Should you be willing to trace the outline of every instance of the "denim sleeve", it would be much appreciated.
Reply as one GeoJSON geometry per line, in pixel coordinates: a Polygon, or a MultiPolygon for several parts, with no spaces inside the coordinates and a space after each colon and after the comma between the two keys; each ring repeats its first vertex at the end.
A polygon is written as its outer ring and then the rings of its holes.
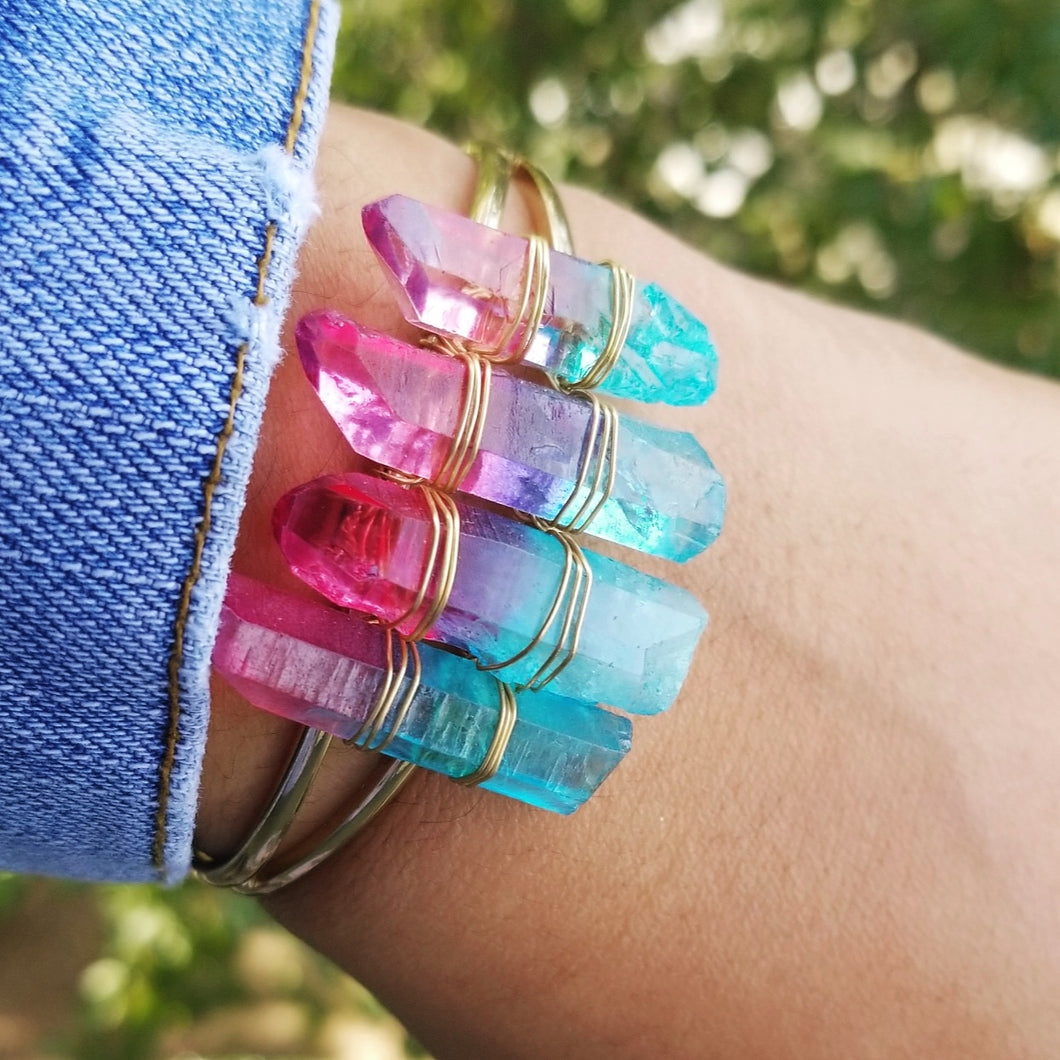
{"type": "Polygon", "coordinates": [[[310,176],[326,102],[337,15],[329,0],[9,0],[0,19],[0,695],[0,868],[90,879],[175,881],[187,872],[207,720],[210,651],[297,251],[313,206],[310,176]]]}

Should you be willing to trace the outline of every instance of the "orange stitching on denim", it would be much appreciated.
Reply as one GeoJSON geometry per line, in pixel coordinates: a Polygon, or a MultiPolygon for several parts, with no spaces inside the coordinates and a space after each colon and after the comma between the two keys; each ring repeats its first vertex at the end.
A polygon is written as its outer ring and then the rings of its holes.
{"type": "MultiPolygon", "coordinates": [[[[152,865],[161,874],[164,869],[169,791],[180,732],[180,671],[183,663],[185,638],[192,593],[201,573],[205,543],[211,527],[213,498],[222,476],[222,465],[229,441],[233,433],[236,409],[242,393],[248,344],[244,342],[237,349],[225,421],[218,435],[213,462],[203,485],[203,502],[202,515],[194,536],[192,564],[182,586],[174,628],[174,641],[168,664],[168,691],[169,713],[167,742],[160,773],[159,803],[155,819],[155,838],[152,849],[152,865]]],[[[288,156],[293,153],[302,124],[305,104],[313,72],[313,49],[319,25],[321,0],[311,0],[303,43],[300,78],[288,122],[284,147],[288,156]]],[[[268,302],[265,290],[277,229],[277,223],[270,221],[266,228],[262,252],[257,261],[257,283],[254,298],[254,305],[261,306],[268,302]]]]}

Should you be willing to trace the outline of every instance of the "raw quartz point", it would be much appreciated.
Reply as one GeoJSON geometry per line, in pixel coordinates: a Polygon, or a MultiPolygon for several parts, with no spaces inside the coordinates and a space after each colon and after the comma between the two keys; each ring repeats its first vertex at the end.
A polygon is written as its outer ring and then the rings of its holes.
{"type": "MultiPolygon", "coordinates": [[[[386,270],[409,322],[440,335],[463,339],[483,349],[493,350],[501,343],[518,314],[526,281],[527,240],[481,225],[466,218],[401,195],[393,195],[363,207],[362,219],[367,238],[386,270]]],[[[673,405],[697,405],[706,401],[716,387],[717,357],[706,326],[657,285],[635,282],[632,321],[620,358],[598,389],[618,396],[673,405]]],[[[541,326],[522,360],[570,383],[583,378],[605,349],[612,318],[612,278],[610,268],[550,250],[550,277],[541,326]]],[[[520,328],[505,349],[516,349],[522,337],[520,328]]]]}
{"type": "MultiPolygon", "coordinates": [[[[407,633],[417,625],[423,609],[404,619],[425,579],[432,532],[428,503],[422,491],[363,474],[328,476],[297,488],[281,498],[274,514],[274,531],[291,570],[332,602],[368,614],[407,633]]],[[[689,592],[586,550],[593,581],[576,656],[546,687],[551,693],[585,701],[606,703],[634,713],[655,713],[668,707],[679,691],[706,620],[705,612],[689,592]]],[[[554,602],[564,571],[564,549],[556,537],[486,510],[458,502],[461,526],[458,563],[448,603],[427,635],[488,664],[510,659],[530,643],[554,602]]],[[[538,646],[521,660],[496,672],[498,677],[514,685],[529,681],[561,637],[560,622],[556,621],[538,646]]],[[[435,596],[439,575],[433,573],[427,598],[435,596]]]]}
{"type": "MultiPolygon", "coordinates": [[[[343,612],[285,594],[236,574],[229,581],[212,661],[219,674],[253,705],[345,739],[355,735],[373,706],[386,676],[387,636],[383,629],[343,612]]],[[[568,814],[588,799],[630,748],[631,726],[628,718],[544,692],[517,696],[518,718],[496,775],[481,787],[556,813],[568,814]]],[[[455,778],[472,773],[481,763],[493,740],[500,710],[496,681],[468,661],[426,645],[420,647],[422,671],[419,687],[385,754],[455,778]]],[[[380,733],[383,738],[392,732],[389,723],[380,733]]]]}
{"type": "MultiPolygon", "coordinates": [[[[467,372],[465,362],[414,346],[362,327],[329,309],[303,316],[297,327],[297,343],[307,376],[354,451],[369,459],[420,478],[434,479],[445,462],[459,418],[467,372]]],[[[587,528],[590,534],[676,561],[687,561],[711,543],[720,531],[725,505],[725,485],[696,438],[620,415],[615,480],[611,495],[587,528]]],[[[577,480],[593,409],[587,400],[518,378],[498,367],[493,370],[488,410],[478,455],[459,488],[464,492],[547,520],[559,514],[577,480]]],[[[587,482],[566,512],[573,512],[591,493],[587,482]]],[[[594,450],[602,458],[600,438],[594,450]]]]}

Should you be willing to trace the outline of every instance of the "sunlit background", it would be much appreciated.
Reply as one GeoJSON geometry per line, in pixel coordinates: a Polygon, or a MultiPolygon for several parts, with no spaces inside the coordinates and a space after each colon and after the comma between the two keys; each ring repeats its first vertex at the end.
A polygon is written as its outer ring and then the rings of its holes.
{"type": "MultiPolygon", "coordinates": [[[[484,137],[518,147],[557,176],[591,185],[651,216],[717,257],[820,295],[922,323],[985,355],[1060,377],[1060,107],[1060,8],[1050,0],[694,0],[552,0],[362,0],[347,3],[336,71],[335,96],[406,117],[458,139],[484,137]]],[[[170,893],[148,888],[100,888],[0,877],[0,1057],[66,1057],[106,1060],[278,1057],[383,1060],[423,1055],[373,999],[267,921],[252,903],[192,885],[170,893]]]]}

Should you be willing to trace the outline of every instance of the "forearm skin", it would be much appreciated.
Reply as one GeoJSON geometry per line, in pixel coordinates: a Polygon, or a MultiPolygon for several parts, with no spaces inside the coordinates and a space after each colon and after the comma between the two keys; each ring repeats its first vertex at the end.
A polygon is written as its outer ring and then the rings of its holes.
{"type": "MultiPolygon", "coordinates": [[[[585,809],[564,820],[421,774],[367,834],[268,905],[279,919],[374,990],[439,1057],[979,1058],[1060,1056],[1060,388],[980,363],[909,327],[825,305],[729,271],[608,202],[564,189],[578,252],[659,282],[709,323],[722,357],[719,391],[705,408],[649,413],[696,433],[728,480],[731,505],[721,540],[686,567],[637,562],[696,591],[713,616],[680,700],[668,714],[638,725],[632,754],[585,809]]],[[[319,164],[323,212],[304,251],[289,326],[308,309],[330,305],[375,327],[407,334],[360,230],[360,205],[395,191],[466,210],[473,178],[471,163],[452,146],[385,118],[334,108],[319,164]]],[[[275,378],[235,567],[296,590],[271,540],[269,509],[288,486],[357,464],[289,356],[275,378]]],[[[271,785],[291,739],[290,729],[217,688],[199,833],[206,850],[230,849],[271,785]]],[[[307,819],[323,813],[373,767],[353,750],[334,755],[307,819]]],[[[525,226],[519,195],[513,195],[506,226],[525,226]]]]}

